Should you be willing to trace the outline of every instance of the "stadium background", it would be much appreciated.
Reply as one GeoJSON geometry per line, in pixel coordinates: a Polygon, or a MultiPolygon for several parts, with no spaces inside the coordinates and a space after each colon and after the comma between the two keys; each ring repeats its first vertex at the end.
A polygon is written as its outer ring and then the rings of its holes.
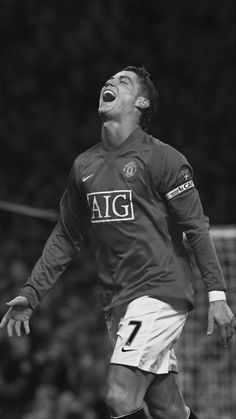
{"type": "MultiPolygon", "coordinates": [[[[99,140],[100,123],[96,113],[99,90],[105,79],[128,64],[144,64],[150,71],[160,93],[160,108],[151,128],[152,133],[182,151],[189,159],[195,171],[195,182],[199,188],[203,205],[212,225],[235,225],[235,195],[233,187],[235,168],[234,144],[235,138],[235,26],[233,1],[187,0],[172,1],[90,0],[85,1],[71,0],[54,2],[50,0],[2,0],[0,17],[1,45],[0,66],[1,94],[0,107],[0,200],[45,209],[56,209],[66,183],[67,174],[75,156],[99,140]]],[[[89,248],[87,248],[46,298],[32,319],[32,335],[28,338],[8,339],[3,331],[0,336],[0,419],[103,419],[107,416],[104,404],[105,379],[109,350],[103,321],[99,309],[99,290],[89,248]]],[[[236,416],[235,395],[236,389],[235,338],[227,351],[221,349],[218,337],[210,338],[205,337],[207,301],[200,279],[196,287],[197,308],[190,321],[179,348],[183,385],[186,397],[203,419],[232,419],[236,416]]],[[[42,247],[52,228],[51,222],[2,210],[0,214],[0,314],[5,313],[5,302],[15,296],[40,254],[42,247]]],[[[235,313],[235,230],[229,227],[224,234],[216,233],[215,240],[229,287],[228,297],[235,313]]]]}

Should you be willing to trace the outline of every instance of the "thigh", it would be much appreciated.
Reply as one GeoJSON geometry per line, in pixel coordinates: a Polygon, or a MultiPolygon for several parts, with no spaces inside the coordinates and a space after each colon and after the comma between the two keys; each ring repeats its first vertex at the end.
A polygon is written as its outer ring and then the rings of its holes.
{"type": "MultiPolygon", "coordinates": [[[[164,374],[156,375],[154,379],[148,388],[145,396],[145,400],[148,406],[150,413],[155,417],[162,417],[162,415],[171,410],[178,412],[178,417],[185,417],[186,409],[182,393],[180,388],[178,374],[174,372],[169,372],[168,374],[164,374]]],[[[165,417],[168,417],[167,413],[165,417]]]]}
{"type": "Polygon", "coordinates": [[[132,405],[136,404],[138,408],[142,405],[146,392],[151,383],[155,380],[155,374],[143,371],[137,368],[123,365],[110,364],[109,368],[108,377],[107,381],[108,393],[115,393],[115,397],[119,399],[120,397],[122,400],[124,393],[129,399],[132,405]]]}

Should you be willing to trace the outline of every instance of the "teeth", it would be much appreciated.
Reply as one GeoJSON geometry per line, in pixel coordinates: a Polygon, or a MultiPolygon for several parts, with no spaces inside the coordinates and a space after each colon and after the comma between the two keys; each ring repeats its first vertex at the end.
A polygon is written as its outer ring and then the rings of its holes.
{"type": "Polygon", "coordinates": [[[107,101],[114,100],[116,96],[114,92],[108,89],[106,89],[103,93],[103,98],[109,100],[107,101]]]}
{"type": "Polygon", "coordinates": [[[108,89],[107,88],[104,92],[104,94],[109,93],[113,95],[114,97],[115,95],[115,94],[112,90],[108,89]]]}

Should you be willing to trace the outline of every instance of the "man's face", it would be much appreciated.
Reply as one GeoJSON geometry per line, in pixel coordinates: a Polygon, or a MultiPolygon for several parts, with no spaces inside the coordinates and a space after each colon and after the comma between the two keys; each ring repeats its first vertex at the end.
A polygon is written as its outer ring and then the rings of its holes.
{"type": "Polygon", "coordinates": [[[105,84],[105,85],[101,90],[99,102],[99,107],[98,111],[100,116],[103,118],[107,118],[109,119],[117,116],[122,117],[122,115],[126,116],[135,112],[137,98],[141,96],[140,89],[141,91],[139,82],[138,77],[134,72],[130,71],[121,71],[110,78],[105,84]]]}

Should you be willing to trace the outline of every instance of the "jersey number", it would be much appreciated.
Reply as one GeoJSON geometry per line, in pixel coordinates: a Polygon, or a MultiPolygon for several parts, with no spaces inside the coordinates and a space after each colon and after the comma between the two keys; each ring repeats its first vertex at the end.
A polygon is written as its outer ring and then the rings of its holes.
{"type": "Polygon", "coordinates": [[[128,325],[134,326],[134,328],[132,332],[129,337],[124,346],[130,346],[138,332],[142,324],[142,322],[140,321],[130,321],[128,325]]]}

